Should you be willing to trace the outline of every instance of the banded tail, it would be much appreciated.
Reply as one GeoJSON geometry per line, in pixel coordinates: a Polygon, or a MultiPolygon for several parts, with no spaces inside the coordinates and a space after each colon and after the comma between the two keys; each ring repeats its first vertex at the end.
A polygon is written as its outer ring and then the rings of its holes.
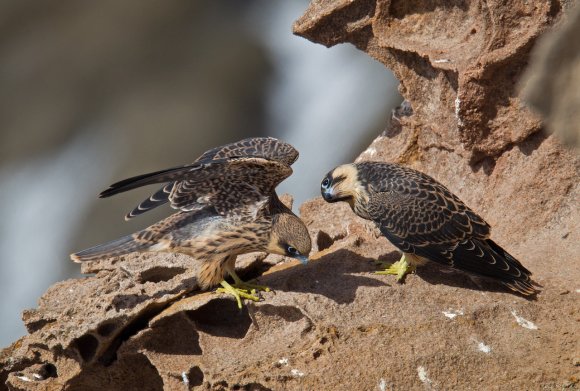
{"type": "Polygon", "coordinates": [[[118,239],[89,248],[73,254],[70,256],[73,261],[79,263],[89,261],[94,261],[100,259],[123,255],[133,252],[142,251],[146,250],[150,247],[150,243],[141,243],[135,240],[135,235],[128,235],[118,239]]]}
{"type": "Polygon", "coordinates": [[[469,239],[459,243],[457,247],[451,252],[451,257],[452,265],[457,268],[497,280],[508,288],[525,296],[529,296],[534,295],[539,292],[539,285],[533,281],[531,277],[532,273],[514,257],[491,239],[469,239]]]}
{"type": "Polygon", "coordinates": [[[532,273],[515,258],[504,249],[492,240],[488,239],[486,242],[493,251],[498,254],[508,267],[501,281],[508,288],[525,296],[529,296],[534,295],[540,292],[540,285],[533,281],[531,277],[532,273]]]}

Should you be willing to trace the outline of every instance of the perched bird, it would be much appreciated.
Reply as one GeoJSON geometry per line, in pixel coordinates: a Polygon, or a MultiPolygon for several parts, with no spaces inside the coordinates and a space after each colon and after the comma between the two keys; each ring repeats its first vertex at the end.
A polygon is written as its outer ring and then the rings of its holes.
{"type": "Polygon", "coordinates": [[[201,288],[206,289],[221,283],[220,291],[232,294],[241,308],[241,297],[253,300],[259,300],[253,293],[254,289],[268,290],[267,287],[244,283],[237,275],[234,268],[237,255],[257,251],[279,254],[299,259],[302,263],[306,263],[311,249],[311,240],[307,229],[302,221],[280,201],[275,191],[276,186],[293,172],[290,166],[298,157],[298,152],[290,145],[273,138],[249,138],[208,151],[191,164],[141,175],[117,182],[101,193],[100,197],[107,197],[149,184],[166,183],[161,189],[140,204],[127,215],[128,219],[168,202],[179,211],[141,231],[70,255],[74,261],[81,262],[122,255],[133,252],[177,252],[189,255],[203,262],[198,281],[201,288]],[[226,273],[230,274],[236,284],[231,285],[224,280],[226,273]]]}
{"type": "Polygon", "coordinates": [[[490,238],[490,226],[444,186],[431,177],[414,169],[395,164],[375,162],[363,162],[338,166],[325,176],[321,184],[322,197],[328,202],[346,201],[358,216],[376,223],[382,234],[402,252],[401,259],[379,274],[396,274],[399,281],[417,266],[428,260],[499,281],[512,290],[524,295],[533,295],[538,291],[530,277],[532,273],[516,259],[490,238]]]}

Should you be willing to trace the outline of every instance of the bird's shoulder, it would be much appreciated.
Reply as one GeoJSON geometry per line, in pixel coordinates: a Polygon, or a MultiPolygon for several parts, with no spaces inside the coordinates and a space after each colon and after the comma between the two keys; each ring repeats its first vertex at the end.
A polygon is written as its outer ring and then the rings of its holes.
{"type": "Polygon", "coordinates": [[[357,165],[359,180],[362,184],[377,192],[382,192],[386,191],[397,192],[404,194],[419,189],[452,194],[445,186],[432,177],[420,171],[395,163],[371,162],[364,162],[357,165]]]}

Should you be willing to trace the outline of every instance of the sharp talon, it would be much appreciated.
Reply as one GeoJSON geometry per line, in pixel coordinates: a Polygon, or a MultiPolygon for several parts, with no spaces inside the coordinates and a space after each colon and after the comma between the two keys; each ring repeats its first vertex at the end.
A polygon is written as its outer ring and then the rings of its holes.
{"type": "Polygon", "coordinates": [[[234,280],[234,284],[230,284],[224,280],[220,283],[222,287],[217,289],[216,292],[225,293],[229,294],[235,297],[237,302],[240,309],[242,308],[242,298],[245,299],[255,301],[260,301],[261,297],[259,294],[260,291],[270,292],[271,291],[269,287],[265,286],[248,283],[242,281],[236,273],[232,271],[228,271],[234,280]]]}
{"type": "Polygon", "coordinates": [[[242,307],[242,303],[241,299],[243,298],[249,300],[256,301],[260,301],[260,297],[254,295],[254,291],[249,291],[245,289],[241,289],[231,285],[224,280],[220,284],[223,286],[215,291],[219,293],[224,293],[232,295],[236,299],[238,307],[241,309],[242,307]]]}
{"type": "Polygon", "coordinates": [[[233,287],[239,289],[245,290],[254,293],[258,291],[270,292],[271,291],[269,287],[245,282],[234,272],[229,271],[231,272],[229,272],[232,277],[234,281],[233,287]]]}

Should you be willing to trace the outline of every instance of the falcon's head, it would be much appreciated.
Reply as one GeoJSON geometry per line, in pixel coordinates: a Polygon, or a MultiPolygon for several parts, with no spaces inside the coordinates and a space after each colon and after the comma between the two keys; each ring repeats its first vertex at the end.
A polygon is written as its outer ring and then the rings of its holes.
{"type": "Polygon", "coordinates": [[[298,217],[291,213],[280,213],[274,215],[272,229],[270,235],[270,241],[266,249],[267,252],[286,256],[298,259],[305,265],[308,261],[308,256],[311,250],[311,239],[307,229],[303,222],[298,217]]]}
{"type": "Polygon", "coordinates": [[[321,194],[325,201],[332,203],[340,201],[346,201],[353,207],[354,203],[361,197],[366,198],[367,193],[364,187],[359,180],[358,170],[356,164],[345,164],[335,168],[325,176],[321,183],[321,194]]]}

